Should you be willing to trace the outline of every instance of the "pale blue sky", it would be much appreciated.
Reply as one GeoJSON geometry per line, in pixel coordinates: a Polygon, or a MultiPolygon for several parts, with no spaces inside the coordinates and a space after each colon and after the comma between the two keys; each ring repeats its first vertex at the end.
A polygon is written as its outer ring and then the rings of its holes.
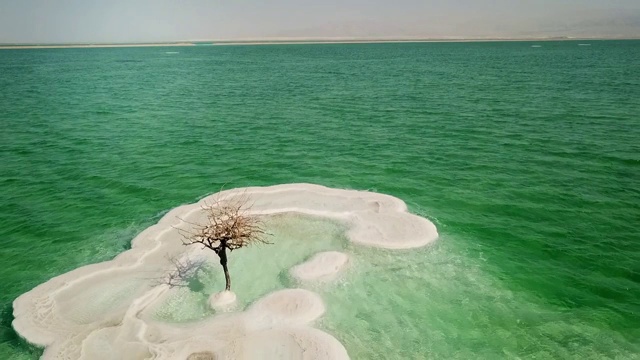
{"type": "Polygon", "coordinates": [[[472,37],[577,36],[640,37],[640,0],[449,0],[397,0],[391,1],[369,0],[330,0],[322,1],[300,0],[246,1],[199,0],[0,0],[0,43],[52,43],[168,41],[203,39],[325,38],[336,37],[472,37]]]}

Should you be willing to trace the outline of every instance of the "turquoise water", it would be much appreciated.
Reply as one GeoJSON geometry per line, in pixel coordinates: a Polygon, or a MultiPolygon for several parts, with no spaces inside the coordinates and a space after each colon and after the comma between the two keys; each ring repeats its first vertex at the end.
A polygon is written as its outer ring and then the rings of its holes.
{"type": "Polygon", "coordinates": [[[464,43],[235,46],[219,47],[21,50],[0,50],[0,151],[2,158],[0,185],[1,289],[0,358],[31,359],[42,353],[19,340],[11,328],[13,298],[56,275],[88,263],[109,259],[128,247],[131,239],[172,207],[194,201],[221,188],[307,182],[342,188],[368,189],[403,198],[412,211],[433,220],[442,236],[436,245],[415,251],[393,252],[352,246],[358,265],[343,282],[320,291],[329,309],[320,326],[340,340],[354,359],[424,358],[439,359],[604,359],[638,359],[640,354],[640,123],[640,41],[594,41],[590,47],[569,41],[539,43],[464,43]]]}
{"type": "MultiPolygon", "coordinates": [[[[346,250],[348,242],[345,234],[345,228],[342,224],[326,219],[290,213],[285,213],[265,218],[263,223],[269,235],[264,238],[271,243],[245,247],[242,252],[235,252],[229,255],[231,259],[229,266],[232,282],[232,289],[238,298],[232,310],[242,310],[255,301],[276,290],[300,286],[289,274],[289,270],[296,265],[302,263],[316,253],[332,250],[346,250]]],[[[217,261],[205,263],[187,287],[175,287],[165,301],[161,301],[151,311],[153,319],[174,324],[199,320],[210,316],[215,313],[209,304],[209,296],[218,292],[225,288],[225,278],[217,261]]],[[[332,290],[317,285],[315,290],[332,290]]]]}

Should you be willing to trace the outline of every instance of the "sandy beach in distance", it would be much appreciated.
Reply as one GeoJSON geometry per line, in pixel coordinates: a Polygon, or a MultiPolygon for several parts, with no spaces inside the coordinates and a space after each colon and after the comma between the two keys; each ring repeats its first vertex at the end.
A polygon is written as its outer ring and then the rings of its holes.
{"type": "Polygon", "coordinates": [[[45,49],[68,48],[110,48],[133,47],[164,47],[187,46],[193,46],[193,43],[142,43],[138,44],[68,44],[62,45],[53,44],[49,45],[45,44],[37,45],[0,45],[0,50],[5,49],[45,49]]]}
{"type": "Polygon", "coordinates": [[[44,49],[67,48],[108,48],[131,47],[166,47],[207,45],[209,46],[242,45],[276,45],[299,44],[351,44],[374,43],[408,43],[431,42],[504,42],[531,41],[586,41],[609,40],[634,40],[639,39],[626,37],[616,38],[584,37],[547,37],[543,38],[527,37],[521,38],[373,38],[369,39],[365,38],[291,38],[265,39],[217,40],[200,40],[160,43],[134,43],[120,44],[116,43],[92,44],[0,44],[0,50],[5,49],[44,49]]]}

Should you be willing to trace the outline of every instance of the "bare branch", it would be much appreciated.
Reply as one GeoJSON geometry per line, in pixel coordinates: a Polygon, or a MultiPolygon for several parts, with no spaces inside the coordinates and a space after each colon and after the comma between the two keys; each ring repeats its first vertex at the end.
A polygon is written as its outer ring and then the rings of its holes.
{"type": "Polygon", "coordinates": [[[197,276],[197,274],[204,265],[205,261],[200,259],[195,261],[189,258],[180,259],[174,256],[167,256],[167,259],[172,263],[172,267],[162,278],[158,279],[158,283],[168,285],[171,287],[187,287],[193,278],[197,276]]]}
{"type": "Polygon", "coordinates": [[[183,237],[183,241],[186,245],[201,244],[210,249],[214,248],[222,242],[230,249],[236,249],[258,243],[270,243],[264,239],[266,234],[263,222],[259,216],[249,214],[248,202],[248,198],[245,194],[233,196],[229,199],[213,199],[211,203],[205,202],[202,208],[206,215],[207,221],[206,225],[191,224],[196,226],[192,231],[179,229],[183,237]]]}
{"type": "Polygon", "coordinates": [[[195,224],[184,221],[194,227],[190,230],[178,229],[184,245],[190,245],[199,244],[214,251],[220,259],[220,263],[225,273],[226,283],[226,289],[230,290],[230,278],[228,273],[226,249],[231,251],[257,243],[270,244],[265,238],[267,234],[261,217],[250,212],[253,202],[249,203],[249,198],[246,193],[224,197],[215,197],[209,202],[205,201],[202,207],[206,217],[206,224],[195,224]]]}

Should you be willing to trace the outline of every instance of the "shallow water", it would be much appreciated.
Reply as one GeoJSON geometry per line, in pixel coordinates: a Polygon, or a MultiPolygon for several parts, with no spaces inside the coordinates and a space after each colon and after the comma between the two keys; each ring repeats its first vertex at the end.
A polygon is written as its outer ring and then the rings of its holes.
{"type": "Polygon", "coordinates": [[[180,54],[165,54],[170,48],[73,49],[0,51],[0,105],[2,169],[0,176],[1,301],[0,358],[32,359],[40,353],[21,342],[10,328],[12,299],[51,277],[85,264],[108,259],[127,248],[132,237],[172,208],[225,188],[308,181],[334,187],[375,190],[405,199],[412,211],[435,221],[442,238],[434,245],[417,251],[382,251],[351,245],[356,264],[339,283],[319,289],[329,308],[320,325],[344,343],[352,358],[621,358],[636,358],[640,352],[640,145],[639,41],[595,41],[587,48],[575,42],[550,42],[537,49],[526,43],[309,45],[180,48],[180,54]]]}
{"type": "MultiPolygon", "coordinates": [[[[229,269],[231,276],[233,291],[238,298],[233,310],[239,311],[244,309],[253,302],[275,290],[299,286],[289,274],[290,268],[305,261],[318,252],[333,250],[341,250],[347,247],[347,240],[344,234],[345,225],[332,220],[293,213],[286,213],[267,217],[263,222],[268,235],[263,238],[271,244],[257,244],[229,254],[229,269]]],[[[152,311],[154,319],[172,323],[195,321],[214,314],[209,305],[209,295],[219,292],[225,288],[225,281],[221,268],[216,262],[208,259],[188,287],[174,287],[165,302],[152,311]]],[[[196,260],[198,255],[192,255],[196,260]]]]}

